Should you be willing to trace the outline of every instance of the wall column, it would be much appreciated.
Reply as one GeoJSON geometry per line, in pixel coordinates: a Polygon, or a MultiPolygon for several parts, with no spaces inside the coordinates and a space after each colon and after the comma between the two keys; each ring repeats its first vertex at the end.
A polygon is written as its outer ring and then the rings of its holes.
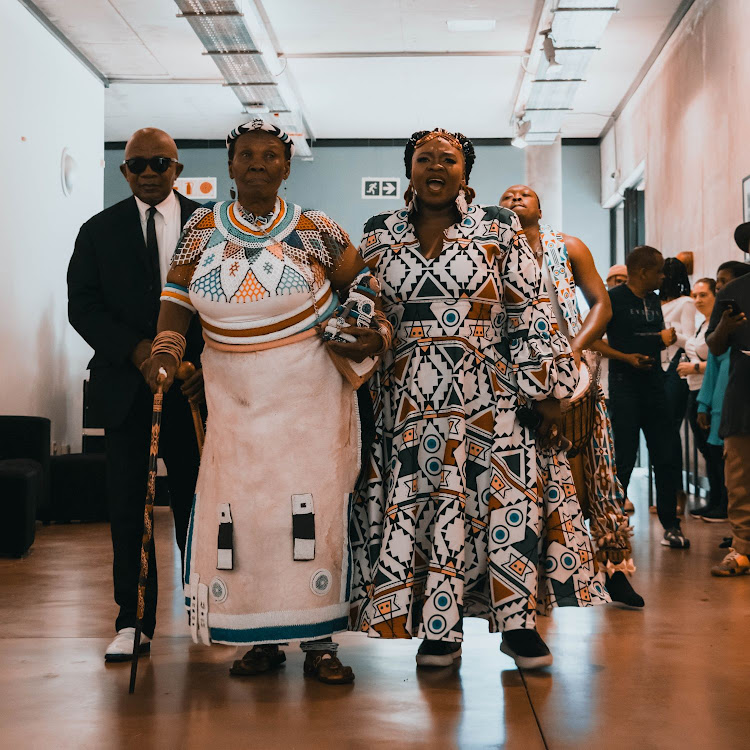
{"type": "Polygon", "coordinates": [[[562,188],[562,161],[561,140],[559,136],[552,145],[530,145],[525,148],[525,170],[526,174],[525,183],[539,195],[543,214],[543,222],[548,224],[557,231],[563,231],[562,188]]]}

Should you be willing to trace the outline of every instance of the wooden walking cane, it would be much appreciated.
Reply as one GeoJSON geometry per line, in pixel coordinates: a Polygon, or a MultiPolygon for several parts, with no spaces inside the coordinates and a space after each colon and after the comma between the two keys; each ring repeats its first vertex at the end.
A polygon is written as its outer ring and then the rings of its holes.
{"type": "Polygon", "coordinates": [[[136,679],[141,636],[145,609],[145,592],[149,569],[149,555],[153,553],[153,504],[155,496],[155,488],[160,430],[163,400],[162,382],[166,375],[166,371],[160,367],[157,390],[154,394],[153,403],[148,475],[146,497],[144,509],[144,526],[141,551],[141,559],[138,588],[137,617],[132,657],[129,690],[130,695],[134,692],[136,679]]]}
{"type": "MultiPolygon", "coordinates": [[[[204,425],[198,404],[188,398],[198,445],[199,457],[202,453],[205,437],[204,425]]],[[[177,371],[176,377],[184,382],[194,375],[196,371],[195,365],[188,361],[183,361],[177,371]]]]}

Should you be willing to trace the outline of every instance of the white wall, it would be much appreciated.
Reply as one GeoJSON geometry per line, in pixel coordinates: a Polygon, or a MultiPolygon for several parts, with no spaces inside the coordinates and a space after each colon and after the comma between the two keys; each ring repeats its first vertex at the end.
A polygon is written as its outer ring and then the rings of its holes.
{"type": "Polygon", "coordinates": [[[81,425],[81,387],[91,350],[67,323],[66,269],[79,226],[103,206],[103,144],[104,86],[16,0],[5,0],[0,5],[0,99],[3,111],[0,122],[0,221],[2,228],[0,247],[0,413],[45,416],[52,420],[52,440],[80,447],[81,425]],[[77,180],[71,197],[63,194],[60,176],[61,155],[66,146],[77,161],[77,180]]]}
{"type": "Polygon", "coordinates": [[[742,220],[741,180],[750,174],[750,98],[747,94],[750,81],[750,47],[747,36],[750,25],[750,2],[746,0],[696,0],[601,145],[602,202],[611,199],[619,185],[645,162],[646,241],[671,257],[682,251],[693,250],[695,257],[695,277],[713,276],[720,262],[743,257],[733,240],[734,229],[742,220]]]}

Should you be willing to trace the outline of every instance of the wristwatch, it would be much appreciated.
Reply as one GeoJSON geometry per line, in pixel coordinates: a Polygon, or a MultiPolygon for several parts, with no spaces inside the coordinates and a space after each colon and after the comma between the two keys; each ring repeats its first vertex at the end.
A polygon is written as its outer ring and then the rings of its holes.
{"type": "Polygon", "coordinates": [[[700,372],[699,368],[699,364],[697,361],[694,365],[694,368],[693,368],[696,373],[698,373],[700,372]]]}

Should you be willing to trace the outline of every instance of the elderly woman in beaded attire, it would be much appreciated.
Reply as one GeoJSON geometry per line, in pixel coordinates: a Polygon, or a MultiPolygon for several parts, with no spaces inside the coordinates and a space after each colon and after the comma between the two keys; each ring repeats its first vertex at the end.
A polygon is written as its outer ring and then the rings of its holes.
{"type": "Polygon", "coordinates": [[[474,192],[467,186],[475,150],[464,136],[439,130],[415,133],[406,146],[407,208],[378,214],[366,223],[360,253],[381,284],[383,309],[394,329],[394,344],[370,382],[376,416],[376,440],[354,498],[351,538],[354,558],[351,627],[381,638],[423,638],[416,660],[419,666],[446,666],[461,654],[463,616],[485,617],[492,632],[503,631],[502,650],[526,668],[550,664],[553,658],[535,628],[536,612],[547,613],[552,606],[587,606],[608,600],[595,576],[595,564],[567,461],[559,443],[559,399],[569,397],[577,385],[577,370],[567,341],[559,334],[547,300],[543,298],[539,268],[513,213],[501,207],[470,205],[474,192]],[[536,436],[519,423],[518,408],[531,406],[543,416],[536,436]]]}
{"type": "Polygon", "coordinates": [[[343,230],[322,212],[302,209],[278,197],[279,186],[289,175],[293,145],[287,133],[258,119],[232,130],[227,139],[230,177],[236,182],[238,199],[202,206],[188,220],[169,272],[151,358],[142,367],[154,390],[165,370],[164,389],[170,387],[182,355],[180,341],[195,311],[199,314],[206,344],[203,368],[209,419],[185,553],[185,601],[195,642],[254,646],[231,669],[233,675],[253,675],[278,667],[286,660],[278,645],[299,639],[306,654],[304,672],[332,685],[352,682],[353,671],[338,660],[331,634],[347,629],[349,590],[348,522],[350,497],[359,469],[360,435],[356,391],[338,372],[327,349],[357,362],[384,347],[383,335],[367,327],[346,329],[348,343],[322,342],[323,326],[337,306],[337,290],[345,289],[355,278],[357,253],[343,230]]]}

